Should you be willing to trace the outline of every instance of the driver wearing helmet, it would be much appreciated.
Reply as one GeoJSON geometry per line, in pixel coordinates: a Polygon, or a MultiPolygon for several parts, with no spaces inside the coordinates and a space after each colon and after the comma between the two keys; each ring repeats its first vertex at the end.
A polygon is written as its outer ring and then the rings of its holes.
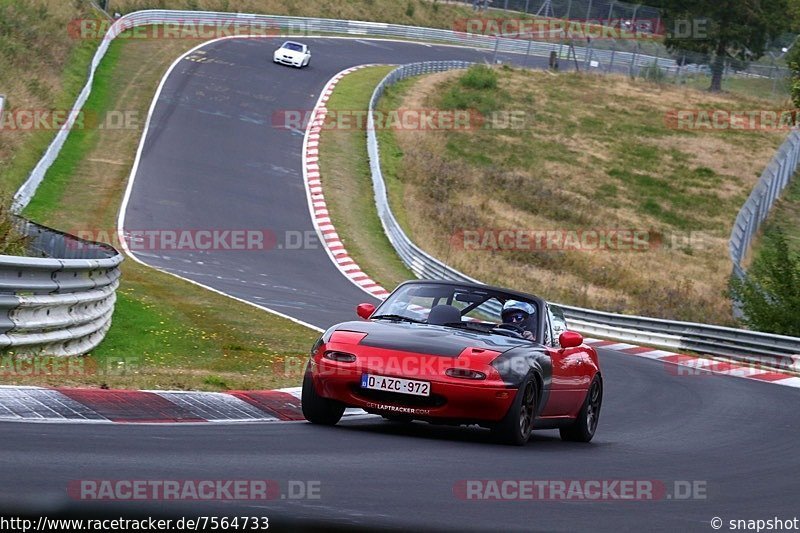
{"type": "Polygon", "coordinates": [[[512,324],[518,327],[523,337],[529,340],[535,340],[534,332],[536,329],[535,323],[536,315],[536,309],[532,304],[525,302],[514,300],[508,300],[504,305],[501,314],[503,323],[512,324]]]}

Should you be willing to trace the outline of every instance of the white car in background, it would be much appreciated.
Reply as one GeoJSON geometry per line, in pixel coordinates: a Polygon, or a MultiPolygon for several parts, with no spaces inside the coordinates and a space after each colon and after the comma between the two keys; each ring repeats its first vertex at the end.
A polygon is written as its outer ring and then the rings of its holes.
{"type": "Polygon", "coordinates": [[[273,57],[274,62],[301,68],[309,65],[311,56],[310,48],[304,44],[292,41],[286,41],[274,52],[273,57]]]}

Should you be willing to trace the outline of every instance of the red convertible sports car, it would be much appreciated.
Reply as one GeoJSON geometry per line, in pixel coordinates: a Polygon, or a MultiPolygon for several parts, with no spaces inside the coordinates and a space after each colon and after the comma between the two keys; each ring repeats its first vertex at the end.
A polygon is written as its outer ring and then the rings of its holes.
{"type": "Polygon", "coordinates": [[[377,309],[371,304],[360,304],[356,311],[363,320],[340,323],[328,329],[313,346],[303,382],[301,403],[305,418],[315,424],[335,425],[347,407],[356,407],[398,422],[416,420],[448,424],[475,424],[492,429],[503,442],[525,445],[534,429],[559,429],[563,440],[589,442],[595,434],[602,401],[603,384],[596,350],[584,344],[580,334],[567,330],[562,310],[535,296],[483,285],[444,281],[411,281],[400,285],[377,309]]]}

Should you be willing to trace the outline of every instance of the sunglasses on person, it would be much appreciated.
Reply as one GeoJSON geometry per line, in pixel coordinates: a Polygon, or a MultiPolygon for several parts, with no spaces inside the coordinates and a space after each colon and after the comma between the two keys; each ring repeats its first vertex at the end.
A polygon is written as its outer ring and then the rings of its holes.
{"type": "Polygon", "coordinates": [[[524,322],[527,317],[525,313],[519,312],[520,313],[515,313],[508,316],[508,320],[512,323],[517,323],[524,322]]]}

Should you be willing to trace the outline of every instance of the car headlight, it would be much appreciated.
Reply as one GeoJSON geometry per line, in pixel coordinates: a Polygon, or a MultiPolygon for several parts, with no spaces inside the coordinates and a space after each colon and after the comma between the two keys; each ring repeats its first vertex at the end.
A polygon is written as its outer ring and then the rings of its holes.
{"type": "Polygon", "coordinates": [[[486,379],[486,375],[481,372],[473,370],[461,368],[450,368],[445,371],[446,375],[450,377],[457,378],[475,380],[482,380],[486,379]]]}
{"type": "Polygon", "coordinates": [[[333,350],[329,350],[324,352],[323,357],[330,360],[341,362],[351,363],[356,361],[356,356],[353,354],[345,352],[333,350]]]}

